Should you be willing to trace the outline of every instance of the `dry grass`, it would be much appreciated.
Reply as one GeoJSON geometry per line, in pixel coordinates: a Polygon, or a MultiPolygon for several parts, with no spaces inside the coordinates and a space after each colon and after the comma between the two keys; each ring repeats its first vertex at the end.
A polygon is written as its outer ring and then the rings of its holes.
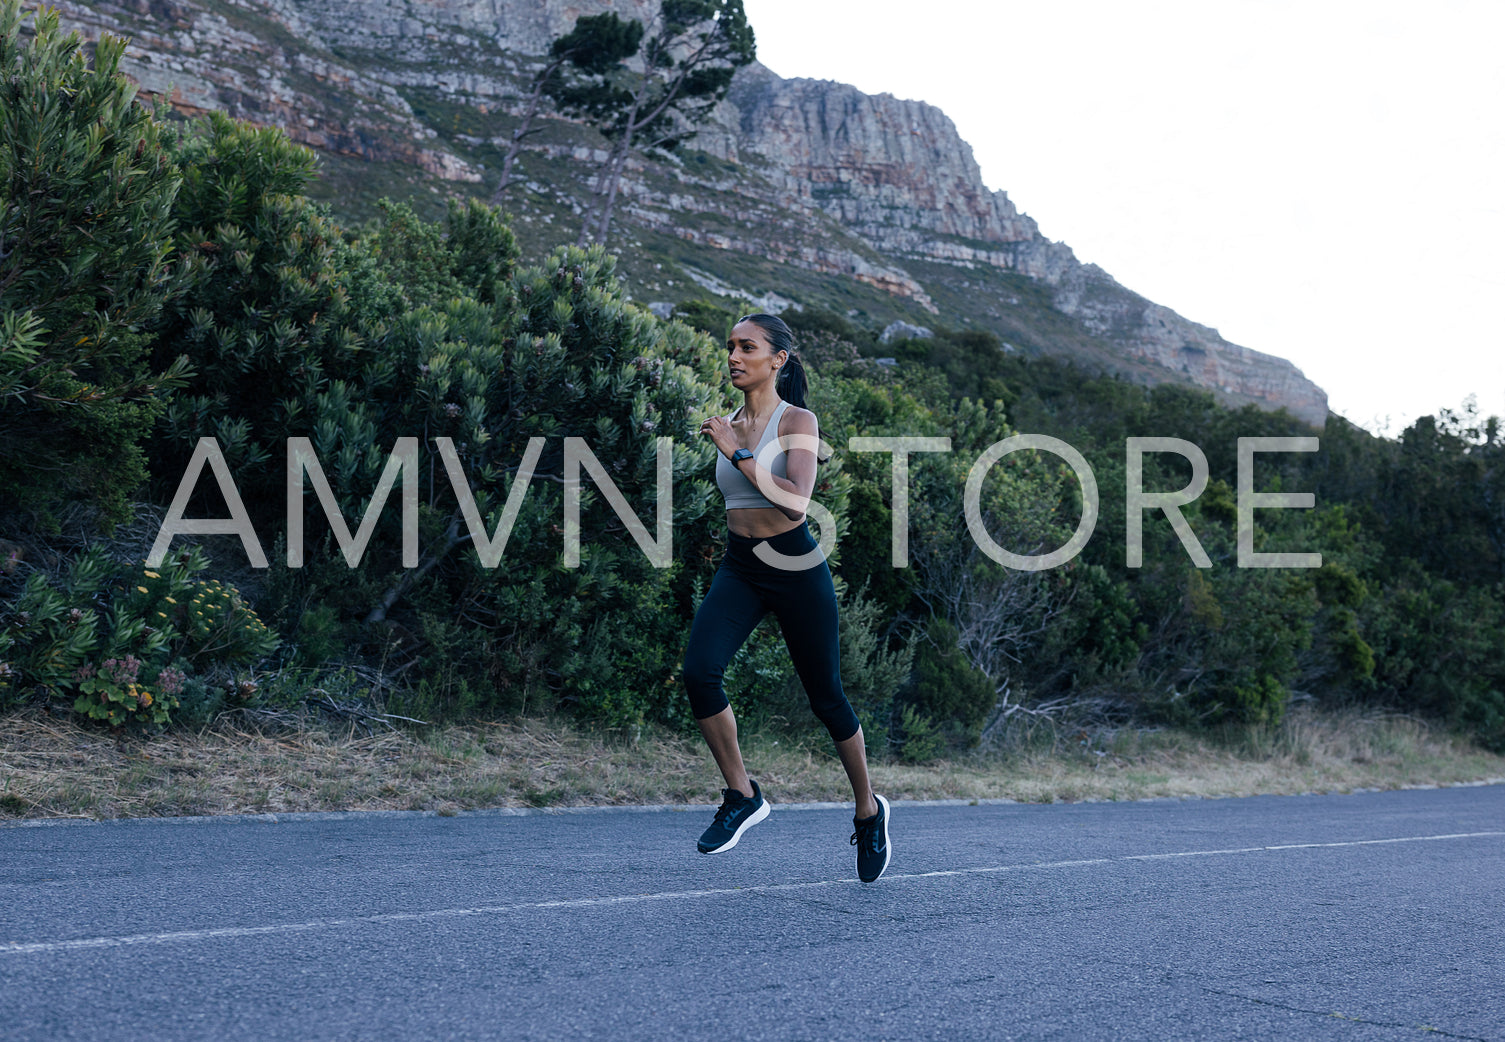
{"type": "MultiPolygon", "coordinates": [[[[558,721],[499,722],[369,736],[310,729],[263,730],[229,716],[200,734],[171,733],[151,738],[116,737],[31,711],[0,718],[0,818],[86,817],[93,818],[337,810],[409,809],[445,812],[492,807],[704,803],[716,800],[721,781],[700,741],[658,734],[633,740],[597,735],[558,721]]],[[[872,767],[876,788],[893,798],[997,798],[1036,801],[1289,793],[1446,784],[1505,777],[1505,757],[1488,754],[1406,717],[1297,713],[1273,733],[1247,732],[1216,742],[1173,731],[1085,735],[1012,753],[979,753],[921,766],[877,761],[872,767]]],[[[753,735],[744,740],[747,760],[767,792],[781,803],[851,798],[838,761],[823,743],[753,735]]]]}

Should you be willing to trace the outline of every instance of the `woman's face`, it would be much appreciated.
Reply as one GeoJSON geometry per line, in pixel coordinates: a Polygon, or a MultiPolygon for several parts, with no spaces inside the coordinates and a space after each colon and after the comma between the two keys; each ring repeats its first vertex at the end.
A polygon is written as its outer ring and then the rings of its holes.
{"type": "Polygon", "coordinates": [[[776,376],[778,365],[782,363],[787,353],[773,351],[762,328],[750,321],[743,321],[734,327],[727,342],[728,364],[733,386],[740,390],[746,391],[776,376]]]}

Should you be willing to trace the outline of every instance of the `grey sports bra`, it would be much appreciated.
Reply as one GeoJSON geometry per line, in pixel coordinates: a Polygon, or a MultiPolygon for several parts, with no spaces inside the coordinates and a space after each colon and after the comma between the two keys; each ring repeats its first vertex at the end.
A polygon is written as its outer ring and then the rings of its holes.
{"type": "MultiPolygon", "coordinates": [[[[728,509],[775,507],[738,468],[723,453],[717,452],[716,481],[725,498],[725,504],[728,509]]],[[[782,400],[774,411],[757,445],[753,450],[755,456],[759,456],[770,437],[775,437],[783,414],[789,403],[782,400]]],[[[787,452],[781,450],[772,457],[769,469],[776,477],[787,478],[787,452]]],[[[735,416],[735,412],[726,418],[730,421],[735,416]]]]}

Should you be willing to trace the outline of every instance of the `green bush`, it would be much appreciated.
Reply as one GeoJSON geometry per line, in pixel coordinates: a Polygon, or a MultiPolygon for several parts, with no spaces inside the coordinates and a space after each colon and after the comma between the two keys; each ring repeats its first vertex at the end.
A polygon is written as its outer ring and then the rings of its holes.
{"type": "Polygon", "coordinates": [[[903,705],[898,726],[890,739],[890,746],[896,746],[900,760],[911,763],[924,763],[935,759],[944,752],[948,744],[944,730],[927,715],[918,710],[914,705],[903,705]]]}
{"type": "Polygon", "coordinates": [[[100,658],[136,656],[151,660],[166,655],[176,635],[169,624],[147,617],[132,602],[128,584],[134,584],[141,571],[110,560],[101,550],[90,550],[73,559],[57,580],[40,570],[30,573],[14,602],[0,606],[0,638],[24,682],[42,690],[69,687],[79,679],[78,672],[100,658]]]}
{"type": "Polygon", "coordinates": [[[114,726],[156,726],[167,722],[180,694],[200,673],[229,664],[253,665],[276,647],[278,639],[245,604],[233,587],[199,576],[210,564],[198,548],[182,551],[160,570],[119,562],[96,547],[75,557],[59,577],[32,571],[10,602],[0,601],[0,659],[6,660],[0,696],[15,702],[28,696],[70,703],[78,713],[114,726]]]}
{"type": "Polygon", "coordinates": [[[1311,582],[1303,573],[1293,571],[1225,568],[1183,571],[1179,604],[1159,600],[1165,623],[1146,643],[1143,668],[1163,670],[1173,694],[1156,702],[1173,722],[1202,725],[1243,724],[1278,725],[1284,714],[1298,669],[1300,653],[1311,645],[1311,620],[1317,608],[1311,582]]]}
{"type": "Polygon", "coordinates": [[[839,634],[842,682],[845,691],[862,724],[868,749],[878,751],[894,746],[894,722],[902,716],[901,691],[914,664],[915,640],[890,641],[886,635],[888,619],[879,602],[838,579],[836,583],[839,603],[839,634]]]}
{"type": "Polygon", "coordinates": [[[121,659],[106,659],[97,668],[86,666],[79,671],[78,695],[73,704],[74,712],[114,727],[132,724],[141,727],[160,726],[168,722],[171,711],[180,704],[173,694],[181,688],[182,677],[166,669],[167,677],[160,676],[155,694],[139,674],[142,663],[133,656],[128,655],[121,659]]]}
{"type": "Polygon", "coordinates": [[[45,528],[54,528],[59,510],[76,501],[98,509],[109,522],[126,517],[128,498],[147,477],[142,446],[162,408],[162,396],[186,376],[185,363],[173,353],[148,367],[146,331],[191,265],[171,263],[171,207],[181,178],[169,150],[172,135],[135,96],[135,89],[118,69],[127,42],[105,33],[94,48],[92,65],[77,32],[61,33],[57,9],[40,8],[35,15],[35,39],[22,44],[20,3],[6,0],[0,4],[0,235],[0,468],[0,524],[30,517],[45,528]]]}
{"type": "Polygon", "coordinates": [[[182,683],[181,691],[176,694],[178,705],[171,710],[171,723],[176,727],[196,730],[209,725],[226,704],[226,691],[221,684],[213,684],[198,676],[186,676],[182,683]]]}
{"type": "Polygon", "coordinates": [[[925,737],[924,721],[932,725],[938,741],[929,743],[937,753],[945,741],[961,747],[974,745],[998,699],[993,681],[969,662],[959,646],[957,628],[943,617],[932,617],[917,650],[905,700],[904,753],[907,759],[920,760],[919,749],[909,749],[909,741],[925,737]]]}
{"type": "MultiPolygon", "coordinates": [[[[375,439],[380,421],[413,387],[412,365],[401,366],[390,343],[392,323],[403,314],[405,297],[388,277],[370,243],[347,243],[340,229],[300,195],[316,168],[312,151],[294,144],[275,128],[253,128],[215,112],[182,141],[177,152],[185,180],[174,210],[179,250],[198,259],[191,280],[162,313],[154,331],[154,361],[185,351],[196,373],[166,409],[151,460],[158,499],[170,499],[200,436],[215,436],[257,526],[282,518],[285,437],[312,436],[322,452],[335,440],[371,439],[339,461],[341,480],[348,480],[364,465],[377,466],[387,450],[375,439]]],[[[189,516],[206,516],[219,506],[218,497],[200,494],[193,502],[189,516]]]]}
{"type": "MultiPolygon", "coordinates": [[[[674,717],[677,701],[662,694],[685,619],[685,568],[653,569],[589,479],[583,488],[579,568],[561,568],[563,438],[581,436],[640,513],[650,513],[658,437],[676,442],[675,555],[697,562],[709,538],[712,446],[695,432],[721,380],[715,346],[683,325],[662,323],[623,299],[612,259],[601,250],[559,250],[543,264],[517,270],[512,235],[489,207],[452,207],[446,231],[418,220],[407,207],[388,205],[383,220],[348,241],[296,192],[309,171],[306,154],[281,137],[217,119],[184,146],[185,222],[206,221],[188,236],[212,246],[199,279],[170,312],[161,340],[183,343],[204,374],[174,402],[165,421],[160,473],[178,475],[199,436],[217,436],[257,525],[279,523],[284,483],[281,438],[310,436],[346,518],[360,515],[398,437],[424,435],[423,451],[437,457],[435,438],[449,438],[488,533],[495,529],[530,437],[542,437],[546,446],[499,568],[486,568],[476,555],[444,465],[423,468],[420,567],[401,568],[398,512],[383,514],[358,573],[316,556],[297,575],[275,565],[269,588],[278,622],[300,636],[299,662],[311,662],[337,646],[414,665],[407,675],[441,711],[509,709],[539,691],[587,717],[615,724],[674,717]]],[[[316,519],[309,542],[328,530],[316,519]]]]}
{"type": "MultiPolygon", "coordinates": [[[[688,584],[707,573],[714,492],[709,483],[714,447],[696,433],[700,418],[719,407],[717,350],[709,340],[678,323],[664,324],[622,298],[612,259],[598,248],[557,250],[544,264],[517,270],[494,311],[462,300],[399,331],[416,342],[418,383],[406,422],[452,438],[488,532],[496,527],[530,438],[543,438],[543,451],[499,568],[485,568],[474,551],[449,534],[431,545],[435,605],[464,602],[475,621],[475,643],[487,651],[475,668],[497,690],[542,689],[586,718],[624,727],[646,720],[673,723],[683,718],[683,692],[664,683],[676,670],[687,621],[688,584]],[[675,560],[665,569],[654,568],[591,480],[583,481],[579,566],[563,568],[563,438],[580,436],[652,530],[657,438],[672,438],[675,480],[674,517],[675,560]],[[498,642],[480,620],[488,620],[508,638],[498,642]]],[[[449,516],[444,532],[464,531],[456,511],[449,516]]],[[[448,513],[453,496],[441,487],[436,500],[448,513]]]]}
{"type": "Polygon", "coordinates": [[[1364,605],[1363,625],[1373,646],[1374,664],[1373,682],[1381,700],[1415,709],[1469,733],[1489,749],[1505,750],[1505,613],[1505,587],[1468,588],[1426,572],[1415,561],[1403,560],[1393,565],[1394,583],[1364,605]]]}
{"type": "Polygon", "coordinates": [[[735,321],[740,315],[702,297],[680,302],[675,305],[671,313],[671,317],[695,329],[705,333],[719,344],[723,343],[729,335],[735,321]]]}

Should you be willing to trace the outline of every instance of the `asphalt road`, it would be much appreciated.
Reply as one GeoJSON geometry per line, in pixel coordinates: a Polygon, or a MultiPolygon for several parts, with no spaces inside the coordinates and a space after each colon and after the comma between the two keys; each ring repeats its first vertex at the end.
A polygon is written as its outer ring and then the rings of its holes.
{"type": "Polygon", "coordinates": [[[397,1039],[1343,1039],[1505,1039],[1505,785],[1481,787],[1343,795],[1063,805],[893,806],[894,859],[887,876],[872,886],[855,881],[849,811],[779,808],[727,855],[700,856],[693,846],[711,810],[564,814],[362,815],[272,820],[194,819],[0,827],[0,1039],[397,1039]]]}

